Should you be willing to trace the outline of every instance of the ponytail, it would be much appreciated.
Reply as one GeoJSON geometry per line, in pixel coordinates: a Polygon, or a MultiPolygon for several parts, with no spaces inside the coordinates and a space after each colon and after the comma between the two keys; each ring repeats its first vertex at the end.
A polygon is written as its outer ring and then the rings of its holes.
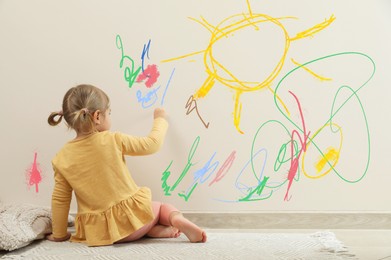
{"type": "Polygon", "coordinates": [[[48,124],[52,126],[55,126],[59,124],[62,120],[63,116],[63,112],[61,111],[57,112],[53,112],[49,115],[48,120],[48,124]],[[59,117],[56,121],[55,118],[56,117],[59,116],[59,117]]]}
{"type": "Polygon", "coordinates": [[[94,123],[92,114],[87,108],[83,108],[73,113],[72,116],[71,120],[72,124],[72,128],[73,128],[79,132],[84,134],[88,134],[95,131],[95,123],[94,123]]]}
{"type": "Polygon", "coordinates": [[[48,119],[49,125],[53,126],[57,125],[64,119],[68,127],[75,130],[78,133],[85,134],[89,134],[96,131],[93,115],[95,111],[99,110],[100,111],[105,112],[109,105],[109,98],[103,91],[98,88],[91,85],[87,85],[83,84],[69,89],[64,96],[62,106],[62,111],[51,113],[48,119]]]}

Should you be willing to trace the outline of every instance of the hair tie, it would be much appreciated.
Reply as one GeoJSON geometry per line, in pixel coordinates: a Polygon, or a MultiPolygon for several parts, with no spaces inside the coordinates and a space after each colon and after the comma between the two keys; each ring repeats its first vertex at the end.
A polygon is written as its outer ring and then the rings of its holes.
{"type": "Polygon", "coordinates": [[[82,111],[84,116],[89,113],[89,110],[86,108],[82,108],[81,111],[82,111]]]}
{"type": "Polygon", "coordinates": [[[63,111],[61,111],[63,110],[59,111],[56,113],[60,116],[63,116],[63,111]]]}

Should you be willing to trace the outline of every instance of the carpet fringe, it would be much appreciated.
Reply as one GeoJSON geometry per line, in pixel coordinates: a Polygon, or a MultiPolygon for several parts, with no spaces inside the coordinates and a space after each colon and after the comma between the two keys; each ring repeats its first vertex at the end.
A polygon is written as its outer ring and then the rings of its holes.
{"type": "Polygon", "coordinates": [[[338,240],[333,232],[327,231],[320,231],[310,235],[317,239],[324,247],[325,248],[320,251],[324,252],[328,252],[343,257],[343,259],[357,259],[355,254],[348,253],[348,249],[342,242],[338,240]]]}

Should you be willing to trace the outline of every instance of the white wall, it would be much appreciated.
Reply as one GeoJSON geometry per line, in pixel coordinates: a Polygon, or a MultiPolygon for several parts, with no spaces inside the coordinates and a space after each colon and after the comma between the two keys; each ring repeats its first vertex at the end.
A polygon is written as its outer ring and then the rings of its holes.
{"type": "Polygon", "coordinates": [[[169,114],[170,128],[163,148],[159,153],[146,157],[128,158],[129,167],[138,184],[152,187],[154,199],[173,203],[185,211],[390,211],[391,176],[388,172],[390,137],[391,33],[391,2],[386,0],[312,1],[252,0],[143,1],[97,1],[1,0],[0,5],[0,110],[1,126],[0,145],[1,170],[0,199],[7,202],[25,202],[49,206],[53,184],[50,160],[66,141],[75,136],[63,125],[52,128],[45,122],[50,112],[61,109],[62,98],[67,89],[77,84],[88,83],[101,87],[111,98],[113,130],[138,135],[147,134],[151,125],[153,108],[162,105],[169,114]],[[131,85],[125,80],[124,71],[132,69],[130,59],[134,61],[134,71],[142,65],[143,48],[150,40],[149,51],[144,57],[144,67],[156,65],[160,75],[151,89],[142,82],[131,85]],[[196,110],[186,114],[196,103],[186,108],[187,99],[201,88],[210,74],[215,83],[205,97],[197,100],[198,117],[196,110]],[[36,152],[41,179],[36,186],[28,181],[36,152]],[[138,91],[145,95],[149,93],[151,100],[138,102],[138,91]],[[120,68],[121,54],[118,36],[122,41],[124,60],[120,68]],[[294,132],[296,148],[292,157],[291,137],[294,132]],[[166,168],[171,172],[165,183],[161,180],[166,168]],[[165,195],[164,183],[173,189],[165,195]],[[235,111],[235,99],[243,106],[235,111]],[[290,163],[298,161],[298,173],[290,163]],[[284,200],[292,176],[288,195],[289,201],[284,200]],[[200,118],[210,125],[207,129],[200,118]],[[337,18],[326,26],[331,17],[337,18]],[[298,68],[294,61],[305,66],[298,68]],[[240,120],[235,128],[235,118],[240,120]]]}

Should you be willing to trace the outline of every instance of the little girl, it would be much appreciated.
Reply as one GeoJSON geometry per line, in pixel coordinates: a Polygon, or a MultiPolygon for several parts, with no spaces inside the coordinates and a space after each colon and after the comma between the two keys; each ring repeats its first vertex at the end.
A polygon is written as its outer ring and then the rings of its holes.
{"type": "Polygon", "coordinates": [[[163,238],[177,238],[182,231],[191,242],[206,242],[207,238],[206,233],[196,225],[187,219],[173,206],[169,204],[151,201],[151,193],[149,188],[137,186],[128,170],[124,155],[147,155],[158,151],[163,142],[168,126],[163,109],[155,109],[152,129],[147,137],[137,137],[116,132],[107,131],[111,128],[109,97],[100,89],[90,85],[79,85],[68,90],[64,97],[61,112],[52,112],[48,119],[48,123],[53,126],[58,124],[64,118],[68,126],[76,131],[76,138],[65,144],[52,161],[54,172],[55,185],[52,196],[52,233],[47,239],[58,242],[67,240],[71,237],[71,242],[82,242],[92,246],[109,245],[115,243],[133,241],[145,236],[163,238]],[[77,200],[78,210],[75,220],[76,234],[72,235],[67,232],[67,222],[72,194],[73,190],[77,200]]]}

